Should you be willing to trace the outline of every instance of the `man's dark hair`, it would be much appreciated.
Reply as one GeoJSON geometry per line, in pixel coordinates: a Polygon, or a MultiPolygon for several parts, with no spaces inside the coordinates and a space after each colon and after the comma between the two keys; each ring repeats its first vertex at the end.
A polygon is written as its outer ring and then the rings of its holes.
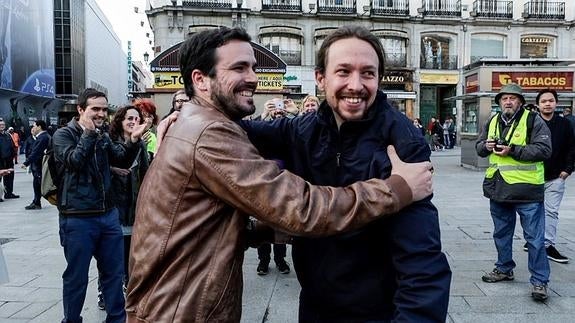
{"type": "Polygon", "coordinates": [[[185,41],[180,48],[179,59],[179,65],[184,84],[185,91],[189,98],[193,98],[194,94],[193,83],[191,77],[192,72],[196,69],[204,74],[212,78],[216,75],[215,66],[217,63],[215,53],[217,49],[232,40],[237,40],[250,42],[251,38],[245,30],[240,28],[218,27],[220,28],[198,32],[185,41]]]}
{"type": "Polygon", "coordinates": [[[81,109],[85,109],[87,106],[87,100],[93,98],[104,97],[107,101],[107,97],[106,94],[93,88],[86,88],[85,90],[80,93],[77,99],[77,104],[81,109]]]}
{"type": "Polygon", "coordinates": [[[43,120],[36,120],[35,123],[35,125],[39,127],[44,131],[48,130],[47,129],[47,125],[45,121],[43,120]]]}
{"type": "Polygon", "coordinates": [[[317,54],[316,65],[315,70],[324,75],[327,64],[328,51],[331,45],[339,40],[351,38],[357,38],[370,44],[377,54],[379,63],[378,70],[378,80],[381,81],[384,73],[385,60],[384,51],[379,39],[367,29],[363,27],[350,25],[351,26],[342,26],[326,37],[321,46],[317,54]]]}
{"type": "Polygon", "coordinates": [[[552,89],[544,89],[539,91],[536,97],[536,101],[535,101],[537,105],[539,104],[539,100],[542,95],[546,93],[551,93],[554,97],[556,102],[558,102],[558,95],[556,91],[552,89]]]}

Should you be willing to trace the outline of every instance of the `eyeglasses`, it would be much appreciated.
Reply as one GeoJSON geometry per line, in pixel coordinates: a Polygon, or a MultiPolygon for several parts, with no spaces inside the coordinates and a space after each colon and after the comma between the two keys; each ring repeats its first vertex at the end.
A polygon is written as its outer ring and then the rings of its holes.
{"type": "Polygon", "coordinates": [[[177,103],[182,103],[189,102],[189,99],[178,99],[174,101],[177,103]]]}

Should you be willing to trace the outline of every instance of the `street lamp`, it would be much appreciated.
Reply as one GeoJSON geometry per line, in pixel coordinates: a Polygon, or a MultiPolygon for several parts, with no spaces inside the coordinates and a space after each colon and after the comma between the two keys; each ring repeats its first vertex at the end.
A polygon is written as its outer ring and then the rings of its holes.
{"type": "Polygon", "coordinates": [[[143,55],[144,61],[146,63],[148,63],[149,57],[149,55],[146,51],[143,55]]]}

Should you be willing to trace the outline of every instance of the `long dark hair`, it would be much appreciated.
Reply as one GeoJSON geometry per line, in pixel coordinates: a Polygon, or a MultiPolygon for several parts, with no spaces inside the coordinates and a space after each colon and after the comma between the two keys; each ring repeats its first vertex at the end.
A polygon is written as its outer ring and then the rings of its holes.
{"type": "Polygon", "coordinates": [[[123,141],[124,138],[123,133],[123,128],[122,123],[124,120],[128,110],[133,109],[137,111],[140,119],[140,124],[144,123],[142,112],[136,107],[131,105],[127,105],[119,109],[114,115],[114,117],[111,123],[110,130],[109,134],[112,140],[117,141],[123,141]]]}

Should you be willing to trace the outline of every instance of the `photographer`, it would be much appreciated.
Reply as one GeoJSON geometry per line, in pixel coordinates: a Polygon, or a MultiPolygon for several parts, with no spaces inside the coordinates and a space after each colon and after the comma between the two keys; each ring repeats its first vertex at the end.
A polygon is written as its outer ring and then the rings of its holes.
{"type": "Polygon", "coordinates": [[[290,119],[298,115],[299,111],[298,107],[292,99],[275,98],[267,101],[264,106],[264,110],[260,117],[261,120],[268,121],[284,117],[290,118],[290,119]]]}
{"type": "Polygon", "coordinates": [[[515,263],[512,258],[512,244],[517,212],[519,214],[528,248],[528,267],[531,274],[530,281],[532,285],[531,296],[537,301],[545,301],[548,297],[547,288],[550,272],[544,241],[545,226],[544,197],[544,168],[543,161],[551,156],[551,144],[550,131],[541,118],[536,113],[525,110],[522,106],[525,102],[521,86],[511,83],[503,86],[495,98],[502,111],[494,115],[486,124],[476,144],[477,155],[490,158],[483,185],[484,196],[490,199],[490,210],[494,225],[493,237],[499,257],[493,270],[482,277],[483,282],[492,283],[513,280],[515,263]]]}

